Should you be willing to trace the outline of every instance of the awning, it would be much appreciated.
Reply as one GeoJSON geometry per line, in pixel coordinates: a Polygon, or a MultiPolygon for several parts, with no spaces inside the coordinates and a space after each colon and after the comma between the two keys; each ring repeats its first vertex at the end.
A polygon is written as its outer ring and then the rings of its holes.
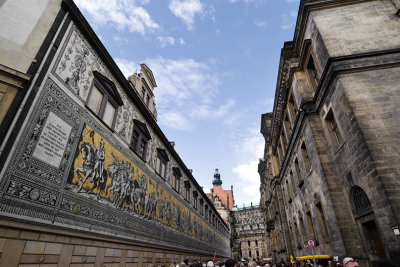
{"type": "MultiPolygon", "coordinates": [[[[313,259],[313,256],[311,255],[306,256],[296,257],[296,261],[311,260],[313,259]]],[[[315,259],[329,259],[332,258],[328,255],[314,255],[315,259]]]]}

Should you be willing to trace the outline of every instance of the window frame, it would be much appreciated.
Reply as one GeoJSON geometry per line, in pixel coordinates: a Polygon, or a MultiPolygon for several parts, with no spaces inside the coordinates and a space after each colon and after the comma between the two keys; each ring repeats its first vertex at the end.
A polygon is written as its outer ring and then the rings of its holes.
{"type": "Polygon", "coordinates": [[[155,170],[158,175],[164,180],[166,179],[167,169],[169,158],[167,154],[165,149],[157,148],[157,153],[155,170]],[[163,169],[161,168],[164,167],[163,169]]]}
{"type": "Polygon", "coordinates": [[[324,117],[325,125],[327,128],[329,137],[330,137],[331,144],[334,149],[337,149],[342,144],[343,140],[343,136],[342,134],[334,113],[332,109],[333,108],[330,108],[324,117]]]}
{"type": "Polygon", "coordinates": [[[307,147],[305,143],[305,141],[303,141],[300,147],[302,157],[306,173],[308,174],[312,169],[311,162],[309,154],[307,147]]]}
{"type": "Polygon", "coordinates": [[[184,199],[188,202],[190,203],[190,190],[191,186],[189,180],[185,180],[187,181],[184,181],[184,199]]]}
{"type": "Polygon", "coordinates": [[[181,179],[182,175],[179,168],[177,167],[173,167],[173,172],[171,185],[174,190],[178,193],[180,193],[181,185],[181,179]]]}
{"type": "Polygon", "coordinates": [[[109,79],[97,71],[93,71],[93,79],[87,98],[85,102],[85,106],[110,129],[114,131],[117,116],[119,108],[119,106],[123,106],[123,102],[116,88],[114,83],[109,79]],[[89,103],[91,98],[93,94],[94,87],[96,87],[103,95],[100,106],[98,113],[90,107],[89,103]],[[109,103],[115,108],[114,114],[111,125],[109,125],[104,121],[104,117],[106,109],[107,103],[109,103]]]}
{"type": "Polygon", "coordinates": [[[192,192],[193,196],[193,202],[192,200],[193,204],[193,206],[197,211],[198,209],[198,194],[197,190],[195,190],[192,192]]]}
{"type": "Polygon", "coordinates": [[[132,132],[131,139],[129,145],[130,149],[140,158],[145,162],[146,162],[147,153],[148,148],[148,144],[151,138],[151,136],[145,124],[135,119],[134,120],[134,124],[132,132]],[[134,147],[132,143],[135,132],[138,134],[136,145],[136,147],[134,147]],[[143,152],[141,156],[140,149],[142,146],[143,143],[143,152]]]}

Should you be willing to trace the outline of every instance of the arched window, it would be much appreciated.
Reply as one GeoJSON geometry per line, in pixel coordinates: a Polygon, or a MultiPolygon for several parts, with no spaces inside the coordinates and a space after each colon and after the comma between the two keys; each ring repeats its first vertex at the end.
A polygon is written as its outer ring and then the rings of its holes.
{"type": "Polygon", "coordinates": [[[363,189],[359,187],[355,187],[357,188],[354,188],[352,193],[353,197],[354,211],[356,214],[363,213],[363,214],[368,212],[372,211],[371,205],[368,197],[363,189]]]}

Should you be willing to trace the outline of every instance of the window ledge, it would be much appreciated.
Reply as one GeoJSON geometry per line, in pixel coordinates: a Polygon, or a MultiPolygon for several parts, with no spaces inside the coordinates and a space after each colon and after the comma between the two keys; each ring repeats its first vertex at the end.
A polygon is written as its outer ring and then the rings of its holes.
{"type": "Polygon", "coordinates": [[[309,171],[306,176],[307,176],[307,178],[310,176],[313,171],[313,170],[312,166],[309,171]]]}

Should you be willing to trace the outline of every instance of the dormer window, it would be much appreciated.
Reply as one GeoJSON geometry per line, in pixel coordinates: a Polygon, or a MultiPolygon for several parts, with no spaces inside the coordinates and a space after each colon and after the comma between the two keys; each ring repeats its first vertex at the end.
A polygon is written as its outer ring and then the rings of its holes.
{"type": "Polygon", "coordinates": [[[137,120],[133,120],[134,122],[134,127],[130,144],[130,148],[143,160],[145,160],[147,153],[147,147],[148,143],[151,138],[150,134],[145,124],[137,120]]]}
{"type": "Polygon", "coordinates": [[[109,128],[114,129],[116,119],[117,115],[118,107],[123,105],[123,102],[113,82],[99,72],[95,71],[93,73],[94,77],[85,105],[100,119],[106,124],[109,128]]]}
{"type": "Polygon", "coordinates": [[[166,175],[166,171],[167,163],[169,160],[168,156],[165,150],[160,148],[157,148],[157,152],[156,167],[156,172],[161,178],[165,179],[166,175]]]}

